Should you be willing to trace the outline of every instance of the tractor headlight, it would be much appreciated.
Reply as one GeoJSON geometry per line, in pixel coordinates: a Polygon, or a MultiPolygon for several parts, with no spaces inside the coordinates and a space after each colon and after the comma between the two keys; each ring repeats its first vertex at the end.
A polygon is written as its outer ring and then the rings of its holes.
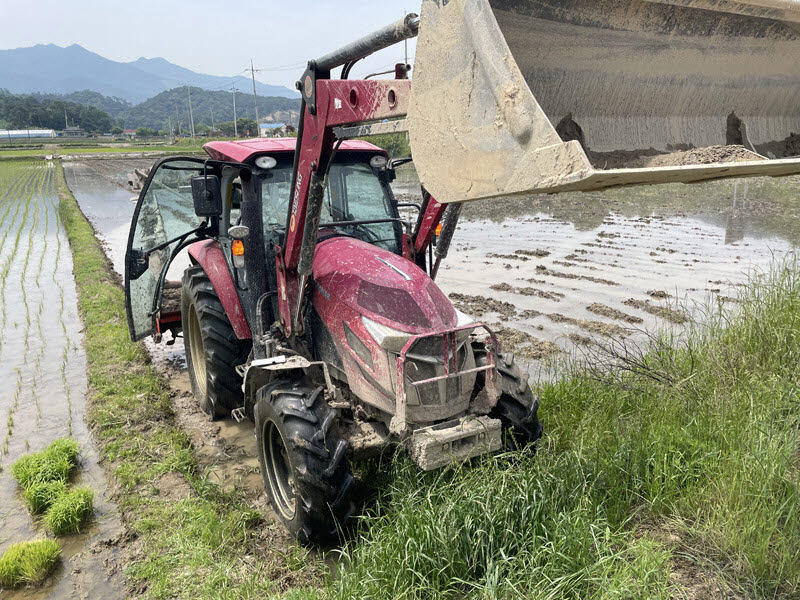
{"type": "Polygon", "coordinates": [[[362,321],[366,329],[377,343],[383,348],[396,353],[400,353],[410,338],[411,334],[388,327],[371,320],[362,315],[362,321]]]}
{"type": "MultiPolygon", "coordinates": [[[[457,321],[456,326],[459,327],[467,325],[474,323],[474,319],[457,309],[455,309],[457,317],[457,321]]],[[[464,329],[456,332],[456,338],[459,344],[469,338],[473,331],[473,329],[464,329]]]]}

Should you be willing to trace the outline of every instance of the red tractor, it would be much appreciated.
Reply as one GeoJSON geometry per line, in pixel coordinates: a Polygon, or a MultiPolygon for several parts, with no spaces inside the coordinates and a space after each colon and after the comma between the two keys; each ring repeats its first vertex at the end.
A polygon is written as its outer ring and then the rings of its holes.
{"type": "MultiPolygon", "coordinates": [[[[507,447],[522,446],[540,437],[536,399],[511,355],[498,354],[497,340],[489,329],[456,310],[428,273],[434,231],[445,210],[427,196],[415,225],[402,220],[390,186],[394,167],[382,149],[362,141],[345,141],[316,159],[321,174],[305,171],[303,154],[295,151],[295,138],[207,143],[208,160],[179,157],[163,159],[155,165],[141,193],[132,225],[126,264],[126,288],[130,329],[134,338],[182,330],[193,392],[210,417],[253,420],[266,492],[286,527],[303,542],[329,540],[353,510],[351,462],[378,452],[392,444],[403,444],[424,470],[500,449],[505,428],[507,447]],[[164,281],[172,258],[187,245],[191,264],[184,272],[180,289],[164,281]],[[292,210],[290,190],[299,190],[299,199],[314,195],[315,208],[292,210]],[[301,169],[292,169],[297,155],[301,169]]],[[[441,254],[455,223],[449,220],[435,250],[441,254]]],[[[311,137],[307,124],[300,147],[311,137]]]]}
{"type": "Polygon", "coordinates": [[[133,339],[182,331],[194,394],[211,417],[253,421],[266,492],[286,527],[303,543],[331,539],[353,510],[351,462],[392,445],[401,445],[423,470],[534,441],[541,435],[537,400],[510,355],[501,353],[494,333],[455,309],[433,280],[452,239],[462,202],[519,194],[598,190],[612,187],[800,172],[792,131],[800,130],[797,26],[800,16],[796,3],[783,0],[745,0],[723,7],[707,0],[626,0],[604,2],[543,0],[423,0],[421,20],[414,14],[310,63],[297,86],[302,96],[298,138],[208,143],[206,159],[170,158],[159,161],[149,174],[137,204],[127,248],[125,282],[129,325],[133,339]],[[390,186],[397,164],[382,149],[355,138],[407,131],[424,192],[416,222],[403,222],[390,186]],[[394,79],[348,80],[353,65],[366,56],[419,33],[412,86],[407,65],[397,65],[394,79]],[[660,167],[607,168],[639,150],[647,155],[711,146],[716,158],[693,164],[673,160],[660,167]],[[166,281],[172,259],[187,246],[191,263],[179,284],[166,281]]]}

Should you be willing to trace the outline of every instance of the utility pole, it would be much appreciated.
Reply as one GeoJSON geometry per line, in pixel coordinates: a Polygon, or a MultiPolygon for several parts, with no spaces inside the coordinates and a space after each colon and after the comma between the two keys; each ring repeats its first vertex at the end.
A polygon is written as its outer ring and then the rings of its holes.
{"type": "Polygon", "coordinates": [[[65,107],[64,111],[65,121],[65,129],[69,127],[67,117],[67,112],[65,107]]]}
{"type": "Polygon", "coordinates": [[[195,136],[195,128],[194,126],[193,115],[191,97],[191,88],[187,85],[188,96],[189,104],[189,113],[190,119],[191,135],[193,139],[195,136]]]}
{"type": "Polygon", "coordinates": [[[214,117],[213,112],[213,107],[210,108],[211,116],[212,128],[211,130],[212,136],[215,129],[214,117]]]}
{"type": "Polygon", "coordinates": [[[176,120],[178,133],[179,137],[181,135],[180,120],[178,107],[177,103],[175,107],[176,113],[176,120]]]}
{"type": "Polygon", "coordinates": [[[255,118],[258,129],[259,118],[257,101],[256,88],[254,74],[257,70],[253,69],[253,62],[251,58],[251,68],[250,68],[253,86],[254,103],[255,111],[255,118]]]}
{"type": "Polygon", "coordinates": [[[235,138],[238,138],[237,118],[236,105],[236,90],[235,85],[232,86],[233,98],[233,107],[234,121],[233,119],[234,126],[234,130],[235,138]]]}
{"type": "Polygon", "coordinates": [[[169,136],[171,142],[173,138],[173,131],[171,123],[171,117],[168,116],[168,124],[169,136]]]}

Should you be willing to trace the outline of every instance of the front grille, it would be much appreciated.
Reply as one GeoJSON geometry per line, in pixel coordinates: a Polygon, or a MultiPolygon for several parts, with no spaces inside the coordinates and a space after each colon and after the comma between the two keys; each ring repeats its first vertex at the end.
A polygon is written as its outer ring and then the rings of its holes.
{"type": "MultiPolygon", "coordinates": [[[[443,338],[439,337],[421,338],[406,354],[405,373],[408,383],[405,387],[409,403],[413,402],[422,405],[442,405],[459,398],[462,393],[462,376],[415,386],[410,383],[445,375],[444,362],[443,338]]],[[[460,345],[457,350],[457,363],[459,371],[464,369],[467,361],[469,348],[466,342],[460,345]]]]}

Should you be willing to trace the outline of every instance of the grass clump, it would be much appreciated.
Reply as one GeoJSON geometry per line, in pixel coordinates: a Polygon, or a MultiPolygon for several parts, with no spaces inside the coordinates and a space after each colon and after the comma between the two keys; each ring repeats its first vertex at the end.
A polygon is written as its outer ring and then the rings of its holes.
{"type": "Polygon", "coordinates": [[[29,485],[24,492],[25,499],[28,504],[30,511],[34,514],[39,514],[45,512],[54,502],[57,498],[66,493],[67,487],[63,480],[56,480],[55,481],[35,482],[29,485]]]}
{"type": "Polygon", "coordinates": [[[45,522],[49,530],[56,535],[64,535],[79,532],[81,527],[93,512],[93,492],[87,487],[80,487],[72,490],[57,497],[53,502],[45,516],[45,522]]]}
{"type": "Polygon", "coordinates": [[[61,547],[57,541],[47,539],[35,541],[16,543],[9,547],[0,559],[0,588],[13,588],[25,585],[38,585],[43,581],[55,566],[60,557],[61,547]]]}
{"type": "Polygon", "coordinates": [[[36,483],[59,481],[66,482],[72,469],[77,465],[78,444],[73,438],[61,438],[53,442],[43,451],[26,455],[17,460],[12,466],[12,474],[20,486],[26,489],[36,483]]]}

